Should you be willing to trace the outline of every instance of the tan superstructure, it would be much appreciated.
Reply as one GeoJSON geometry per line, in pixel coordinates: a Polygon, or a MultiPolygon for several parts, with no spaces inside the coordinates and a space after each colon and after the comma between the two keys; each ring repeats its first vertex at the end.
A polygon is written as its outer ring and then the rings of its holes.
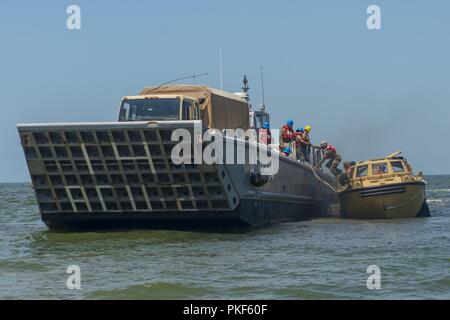
{"type": "Polygon", "coordinates": [[[195,100],[199,107],[201,119],[204,128],[226,129],[234,129],[241,128],[246,130],[250,127],[249,112],[249,107],[247,101],[237,95],[220,90],[205,86],[183,85],[170,85],[166,86],[145,87],[140,93],[140,98],[163,98],[169,95],[176,95],[181,97],[185,96],[195,100]]]}

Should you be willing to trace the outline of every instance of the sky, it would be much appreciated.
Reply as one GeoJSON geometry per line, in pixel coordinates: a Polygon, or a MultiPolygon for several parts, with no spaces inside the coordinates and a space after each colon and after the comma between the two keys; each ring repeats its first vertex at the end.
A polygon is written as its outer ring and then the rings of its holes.
{"type": "Polygon", "coordinates": [[[45,1],[1,0],[0,6],[0,103],[2,114],[0,118],[0,182],[15,182],[30,181],[16,127],[17,123],[94,121],[116,121],[120,99],[126,95],[137,94],[143,87],[198,73],[209,73],[206,77],[183,81],[220,88],[219,50],[222,50],[224,90],[235,92],[240,90],[244,73],[249,79],[251,103],[255,106],[261,104],[259,65],[264,67],[265,102],[270,113],[272,127],[279,127],[288,119],[294,119],[296,128],[311,124],[313,144],[325,140],[334,145],[345,160],[359,160],[384,156],[401,148],[415,170],[430,174],[450,174],[449,120],[450,116],[450,2],[445,0],[426,1],[422,0],[305,0],[287,1],[241,0],[141,1],[71,0],[45,1]],[[81,8],[81,30],[67,30],[67,7],[74,4],[81,8]],[[381,10],[381,30],[368,30],[366,22],[370,15],[365,10],[375,3],[381,10]]]}

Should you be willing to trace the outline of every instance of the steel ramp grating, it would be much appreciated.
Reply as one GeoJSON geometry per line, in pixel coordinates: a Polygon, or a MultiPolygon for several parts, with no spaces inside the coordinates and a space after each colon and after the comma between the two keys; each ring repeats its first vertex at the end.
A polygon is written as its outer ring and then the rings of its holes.
{"type": "Polygon", "coordinates": [[[44,213],[59,212],[148,212],[173,211],[232,210],[237,204],[238,198],[230,180],[223,166],[182,164],[176,166],[170,159],[171,149],[177,143],[171,141],[172,130],[155,128],[116,130],[112,129],[92,130],[70,128],[66,130],[49,131],[41,130],[20,130],[21,139],[40,210],[44,213]]]}

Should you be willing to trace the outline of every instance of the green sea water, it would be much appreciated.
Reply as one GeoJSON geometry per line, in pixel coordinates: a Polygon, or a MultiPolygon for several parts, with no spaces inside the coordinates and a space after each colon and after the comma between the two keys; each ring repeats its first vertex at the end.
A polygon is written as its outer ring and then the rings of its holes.
{"type": "Polygon", "coordinates": [[[427,195],[432,217],[398,220],[359,221],[355,220],[325,219],[279,224],[255,230],[230,232],[196,232],[161,230],[139,230],[71,233],[49,231],[41,221],[32,188],[29,184],[0,184],[0,298],[7,299],[252,299],[450,299],[450,176],[432,176],[428,177],[427,195]],[[68,265],[79,265],[81,272],[81,290],[69,290],[66,286],[68,265]],[[381,290],[369,290],[366,285],[368,266],[376,264],[381,270],[381,290]]]}

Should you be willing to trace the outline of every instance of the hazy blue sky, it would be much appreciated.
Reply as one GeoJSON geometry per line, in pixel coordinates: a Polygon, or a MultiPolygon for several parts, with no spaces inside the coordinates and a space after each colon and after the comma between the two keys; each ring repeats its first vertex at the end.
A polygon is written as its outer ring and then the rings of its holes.
{"type": "Polygon", "coordinates": [[[374,1],[359,0],[301,1],[99,1],[43,1],[1,0],[0,5],[0,87],[2,116],[0,120],[0,181],[29,181],[28,174],[15,123],[115,120],[120,98],[125,95],[138,93],[143,86],[156,84],[189,74],[208,72],[209,76],[196,81],[219,88],[219,48],[223,48],[224,90],[239,91],[243,73],[249,76],[253,105],[260,104],[259,64],[264,65],[266,101],[272,116],[272,125],[278,127],[288,118],[293,118],[299,127],[311,123],[313,143],[325,139],[336,145],[345,159],[361,159],[378,156],[402,149],[416,170],[422,170],[426,173],[450,173],[449,121],[450,115],[450,1],[422,1],[406,0],[374,1]],[[71,4],[80,5],[82,12],[82,29],[77,31],[66,30],[66,8],[71,4]],[[371,3],[381,6],[382,30],[369,31],[366,26],[367,8],[371,3]]]}

